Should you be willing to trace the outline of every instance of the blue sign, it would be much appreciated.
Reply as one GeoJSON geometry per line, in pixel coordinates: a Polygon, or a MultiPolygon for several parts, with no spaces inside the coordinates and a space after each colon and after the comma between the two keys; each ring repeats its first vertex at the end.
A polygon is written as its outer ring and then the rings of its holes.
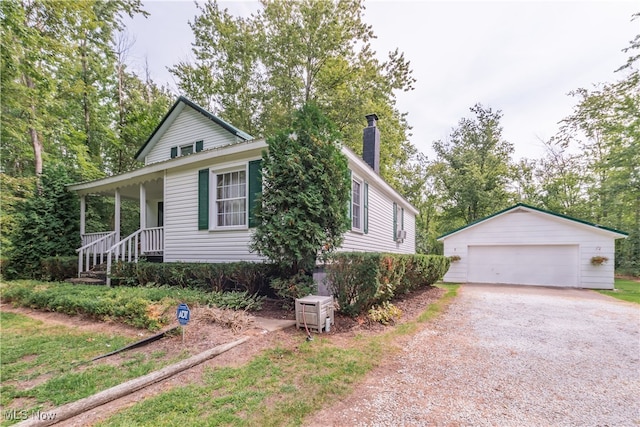
{"type": "Polygon", "coordinates": [[[190,318],[190,310],[188,306],[183,303],[178,306],[177,311],[177,319],[182,326],[186,325],[189,322],[190,318]]]}

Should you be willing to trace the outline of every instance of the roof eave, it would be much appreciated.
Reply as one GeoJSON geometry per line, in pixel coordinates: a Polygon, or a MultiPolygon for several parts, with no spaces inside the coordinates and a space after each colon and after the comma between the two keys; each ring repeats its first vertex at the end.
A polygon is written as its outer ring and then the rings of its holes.
{"type": "Polygon", "coordinates": [[[134,156],[136,160],[143,162],[145,157],[159,138],[163,134],[165,129],[170,125],[178,114],[182,111],[184,107],[178,108],[182,104],[190,107],[235,136],[245,141],[249,141],[254,139],[254,137],[224,121],[183,96],[179,96],[173,105],[153,131],[151,135],[134,156]]]}
{"type": "Polygon", "coordinates": [[[600,231],[611,234],[617,238],[627,238],[629,234],[622,231],[592,223],[565,215],[549,211],[522,203],[517,204],[507,208],[488,216],[437,237],[436,240],[441,241],[456,234],[486,221],[497,217],[519,208],[523,208],[535,211],[579,224],[584,226],[588,226],[600,231]]]}

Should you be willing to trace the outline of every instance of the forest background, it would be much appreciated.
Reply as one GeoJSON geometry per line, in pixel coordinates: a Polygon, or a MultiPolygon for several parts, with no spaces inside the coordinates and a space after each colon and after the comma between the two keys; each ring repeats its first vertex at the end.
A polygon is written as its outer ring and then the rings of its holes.
{"type": "MultiPolygon", "coordinates": [[[[617,80],[573,91],[575,106],[572,114],[562,119],[560,131],[546,142],[544,158],[513,160],[514,146],[502,136],[501,111],[478,101],[456,125],[447,139],[432,142],[436,158],[428,159],[408,140],[411,127],[395,96],[418,85],[408,61],[399,47],[381,61],[371,45],[375,30],[364,21],[362,0],[278,2],[263,2],[259,11],[249,17],[234,16],[212,1],[198,4],[199,14],[190,24],[195,38],[191,59],[167,64],[177,83],[177,92],[152,80],[149,72],[135,73],[126,63],[133,41],[127,37],[124,18],[146,13],[138,0],[64,2],[31,0],[0,1],[1,45],[0,239],[2,257],[20,252],[28,239],[46,248],[46,255],[73,255],[79,239],[78,228],[79,211],[72,198],[65,198],[63,184],[99,178],[142,167],[132,158],[180,93],[251,135],[268,136],[290,125],[293,111],[310,102],[316,103],[341,133],[343,143],[360,154],[365,114],[376,112],[381,118],[381,175],[421,211],[417,221],[417,252],[441,253],[437,236],[520,202],[630,233],[616,244],[616,270],[623,274],[640,274],[640,113],[639,34],[625,49],[629,58],[616,72],[617,80]],[[44,201],[66,199],[64,205],[44,201]]],[[[113,227],[113,200],[92,197],[87,212],[87,232],[105,231],[113,227]]],[[[123,235],[138,229],[136,204],[123,205],[123,235]]]]}

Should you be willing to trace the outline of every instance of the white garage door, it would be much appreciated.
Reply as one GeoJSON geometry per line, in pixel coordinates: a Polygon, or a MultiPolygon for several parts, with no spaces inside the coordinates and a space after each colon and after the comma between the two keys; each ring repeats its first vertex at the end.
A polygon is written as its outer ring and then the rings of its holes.
{"type": "Polygon", "coordinates": [[[468,283],[494,283],[575,287],[578,282],[578,245],[502,245],[498,246],[468,246],[468,283]]]}

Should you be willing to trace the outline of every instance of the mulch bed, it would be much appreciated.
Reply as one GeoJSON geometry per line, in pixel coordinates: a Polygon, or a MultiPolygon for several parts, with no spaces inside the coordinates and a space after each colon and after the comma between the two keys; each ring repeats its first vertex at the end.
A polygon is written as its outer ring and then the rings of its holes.
{"type": "MultiPolygon", "coordinates": [[[[402,296],[396,300],[391,302],[402,311],[402,316],[397,323],[402,323],[413,320],[420,314],[426,310],[430,304],[436,301],[446,291],[436,287],[428,287],[402,296]]],[[[331,328],[330,334],[352,333],[360,330],[376,332],[384,330],[386,326],[380,323],[370,321],[365,314],[354,318],[337,313],[334,317],[335,324],[331,328]]],[[[291,309],[289,310],[282,307],[282,302],[277,300],[268,299],[263,302],[262,309],[254,314],[261,317],[283,319],[295,320],[295,312],[291,309]]]]}

